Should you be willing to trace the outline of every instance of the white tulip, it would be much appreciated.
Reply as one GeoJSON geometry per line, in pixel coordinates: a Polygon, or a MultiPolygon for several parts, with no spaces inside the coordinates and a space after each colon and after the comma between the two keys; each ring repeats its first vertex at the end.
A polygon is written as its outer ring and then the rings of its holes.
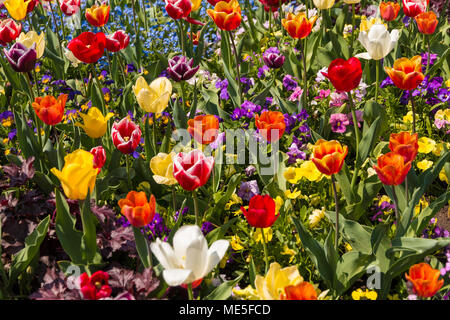
{"type": "Polygon", "coordinates": [[[368,31],[360,31],[358,39],[367,52],[356,55],[357,58],[379,60],[383,58],[389,54],[393,50],[397,43],[400,35],[398,30],[396,29],[389,33],[385,25],[381,24],[375,24],[368,31]]]}
{"type": "Polygon", "coordinates": [[[151,250],[161,264],[164,268],[163,277],[169,286],[177,286],[183,284],[188,284],[207,276],[211,271],[221,260],[225,254],[230,242],[226,240],[218,240],[213,243],[209,249],[207,242],[200,228],[196,225],[187,225],[181,227],[175,234],[173,240],[173,247],[169,244],[158,239],[150,245],[151,250]]]}

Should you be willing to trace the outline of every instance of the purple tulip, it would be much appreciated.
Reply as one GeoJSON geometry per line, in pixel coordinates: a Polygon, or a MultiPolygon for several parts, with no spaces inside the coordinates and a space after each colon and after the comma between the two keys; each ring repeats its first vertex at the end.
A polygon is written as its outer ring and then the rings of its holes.
{"type": "Polygon", "coordinates": [[[35,49],[36,45],[35,43],[31,48],[28,48],[20,42],[16,42],[9,50],[3,49],[5,55],[13,70],[17,72],[30,72],[34,68],[37,58],[37,54],[35,49]]]}
{"type": "Polygon", "coordinates": [[[279,68],[284,64],[285,58],[280,52],[278,48],[276,47],[269,47],[263,54],[263,60],[266,65],[270,68],[275,69],[279,68]]]}
{"type": "Polygon", "coordinates": [[[171,78],[176,81],[187,80],[191,79],[199,69],[199,66],[193,68],[193,59],[188,60],[185,56],[180,55],[168,60],[168,64],[169,66],[167,70],[171,78]]]}

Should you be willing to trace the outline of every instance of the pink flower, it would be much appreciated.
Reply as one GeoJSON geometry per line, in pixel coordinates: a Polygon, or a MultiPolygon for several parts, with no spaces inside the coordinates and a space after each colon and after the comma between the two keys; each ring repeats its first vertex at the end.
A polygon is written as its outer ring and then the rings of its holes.
{"type": "Polygon", "coordinates": [[[141,132],[140,128],[127,117],[126,117],[119,122],[115,122],[112,127],[111,133],[113,142],[117,149],[123,153],[128,154],[133,153],[137,146],[139,145],[141,137],[141,132]]]}
{"type": "Polygon", "coordinates": [[[342,106],[344,102],[348,99],[346,92],[340,91],[342,92],[337,91],[332,93],[331,92],[330,98],[331,96],[330,106],[337,107],[338,107],[342,106]]]}
{"type": "Polygon", "coordinates": [[[351,123],[348,119],[346,114],[340,113],[335,113],[330,116],[329,124],[331,125],[331,130],[336,133],[345,133],[346,129],[346,127],[351,123]]]}
{"type": "Polygon", "coordinates": [[[301,87],[297,86],[294,90],[290,97],[287,99],[290,101],[300,101],[301,97],[303,93],[303,89],[302,91],[301,87]]]}
{"type": "Polygon", "coordinates": [[[81,274],[80,279],[80,286],[84,299],[91,300],[97,300],[111,296],[112,290],[108,283],[109,278],[109,274],[105,272],[101,271],[96,271],[90,278],[87,273],[81,274]]]}
{"type": "Polygon", "coordinates": [[[201,150],[196,149],[186,153],[179,153],[173,160],[173,164],[174,168],[173,175],[184,190],[192,191],[206,184],[214,167],[214,159],[212,156],[206,157],[201,150]]]}

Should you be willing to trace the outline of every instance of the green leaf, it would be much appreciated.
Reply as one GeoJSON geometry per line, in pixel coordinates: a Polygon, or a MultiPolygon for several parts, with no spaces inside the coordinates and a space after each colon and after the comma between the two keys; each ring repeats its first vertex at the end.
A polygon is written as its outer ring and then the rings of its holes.
{"type": "Polygon", "coordinates": [[[231,295],[233,287],[241,280],[244,275],[245,274],[241,274],[235,279],[230,281],[226,281],[223,283],[218,287],[211,292],[204,300],[227,300],[231,295]]]}
{"type": "Polygon", "coordinates": [[[178,216],[178,220],[177,220],[175,225],[172,229],[168,237],[167,243],[171,244],[176,231],[180,228],[183,218],[183,214],[182,216],[181,212],[185,206],[187,199],[185,198],[180,208],[179,207],[180,213],[178,216]]]}
{"type": "Polygon", "coordinates": [[[136,248],[140,258],[145,268],[150,268],[152,264],[151,257],[151,253],[148,246],[147,239],[146,239],[144,234],[142,234],[141,229],[133,226],[133,230],[135,239],[136,248]]]}
{"type": "Polygon", "coordinates": [[[369,155],[370,152],[374,146],[378,139],[381,132],[381,117],[378,117],[372,124],[367,132],[363,136],[359,144],[359,151],[355,166],[360,168],[369,155]]]}
{"type": "Polygon", "coordinates": [[[207,240],[210,245],[214,242],[218,240],[223,239],[227,231],[234,223],[238,218],[239,217],[234,217],[218,228],[215,229],[208,233],[206,237],[207,240]]]}
{"type": "Polygon", "coordinates": [[[176,128],[179,129],[187,129],[187,117],[185,111],[183,107],[183,103],[178,103],[178,99],[176,99],[174,103],[173,110],[173,120],[176,128]]]}
{"type": "Polygon", "coordinates": [[[82,256],[84,261],[87,263],[95,263],[94,259],[96,255],[97,251],[96,232],[95,224],[93,218],[90,208],[90,197],[91,196],[87,195],[82,206],[80,214],[81,214],[81,218],[83,229],[83,233],[81,245],[82,256]]]}
{"type": "Polygon", "coordinates": [[[337,294],[341,295],[351,287],[355,281],[359,279],[366,270],[369,265],[373,260],[372,256],[353,250],[344,254],[339,261],[336,268],[336,281],[335,285],[337,294]]]}

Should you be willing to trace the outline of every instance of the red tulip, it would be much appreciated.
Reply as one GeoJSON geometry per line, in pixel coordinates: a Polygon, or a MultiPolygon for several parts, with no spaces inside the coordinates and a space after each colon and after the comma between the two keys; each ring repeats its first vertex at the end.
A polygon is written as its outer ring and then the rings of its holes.
{"type": "Polygon", "coordinates": [[[19,35],[22,29],[22,25],[20,23],[16,23],[13,19],[9,18],[2,21],[1,20],[0,27],[0,44],[1,46],[5,46],[9,43],[16,39],[19,35]]]}
{"type": "Polygon", "coordinates": [[[411,162],[404,162],[403,156],[394,152],[390,152],[380,156],[377,161],[377,165],[372,166],[376,171],[381,182],[386,185],[398,185],[402,184],[406,177],[411,167],[411,162]]]}
{"type": "Polygon", "coordinates": [[[27,14],[33,11],[36,5],[39,4],[39,0],[32,0],[28,3],[27,10],[27,14]]]}
{"type": "Polygon", "coordinates": [[[412,18],[416,16],[421,13],[425,12],[427,8],[429,1],[430,0],[402,0],[403,4],[403,10],[405,15],[412,18]]]}
{"type": "Polygon", "coordinates": [[[77,37],[71,40],[68,45],[68,49],[72,52],[77,59],[83,62],[88,63],[95,63],[103,56],[106,45],[106,37],[104,33],[100,32],[95,34],[91,32],[83,32],[77,37]]]}
{"type": "Polygon", "coordinates": [[[93,26],[98,27],[102,27],[108,22],[110,10],[110,6],[104,3],[100,6],[96,5],[94,5],[90,8],[86,9],[86,11],[85,16],[87,21],[93,26]]]}
{"type": "Polygon", "coordinates": [[[358,87],[362,77],[362,71],[361,64],[358,58],[353,57],[348,60],[345,60],[340,58],[333,60],[328,68],[328,73],[322,72],[322,74],[328,78],[336,89],[336,90],[348,92],[358,87]]]}
{"type": "Polygon", "coordinates": [[[188,17],[192,9],[192,2],[189,0],[165,0],[166,4],[165,8],[167,12],[170,17],[176,20],[188,17]]]}
{"type": "Polygon", "coordinates": [[[174,169],[173,174],[174,178],[178,181],[182,188],[188,191],[192,191],[206,184],[214,167],[214,157],[211,156],[207,157],[199,149],[195,149],[187,153],[180,153],[174,157],[173,162],[174,169]]]}
{"type": "Polygon", "coordinates": [[[96,271],[90,278],[87,273],[81,274],[80,279],[80,286],[84,299],[92,300],[96,300],[109,297],[112,292],[112,290],[108,283],[109,278],[109,274],[105,272],[101,271],[96,271]]]}
{"type": "Polygon", "coordinates": [[[419,263],[411,266],[409,270],[409,274],[405,274],[406,279],[412,283],[414,292],[421,297],[428,298],[434,296],[442,287],[444,283],[443,279],[439,280],[440,272],[438,269],[433,269],[429,264],[425,263],[419,263]]]}
{"type": "Polygon", "coordinates": [[[410,161],[414,161],[418,152],[419,145],[418,144],[418,133],[412,134],[406,132],[395,133],[391,133],[389,141],[389,149],[394,152],[400,154],[404,159],[405,164],[410,161]]]}
{"type": "Polygon", "coordinates": [[[198,143],[205,144],[209,144],[216,140],[219,132],[219,120],[213,115],[198,115],[192,119],[188,120],[188,131],[194,138],[198,143]]]}
{"type": "Polygon", "coordinates": [[[112,127],[111,133],[113,142],[117,149],[123,153],[128,154],[133,153],[137,146],[139,145],[141,137],[141,131],[139,127],[127,117],[126,117],[119,122],[115,122],[112,127]]]}
{"type": "Polygon", "coordinates": [[[274,200],[268,195],[260,196],[262,195],[256,195],[251,198],[249,202],[249,207],[247,211],[243,206],[241,209],[247,220],[250,225],[257,228],[267,228],[272,226],[279,216],[279,215],[276,211],[276,205],[274,200]]]}
{"type": "Polygon", "coordinates": [[[81,2],[81,0],[60,0],[60,8],[63,13],[67,16],[71,16],[76,13],[80,10],[81,2]]]}
{"type": "Polygon", "coordinates": [[[130,39],[129,35],[122,30],[118,30],[111,35],[106,36],[106,49],[111,52],[117,52],[124,49],[129,45],[130,39]]]}
{"type": "Polygon", "coordinates": [[[94,164],[94,168],[98,168],[98,172],[100,172],[106,161],[106,154],[104,148],[101,146],[97,146],[99,147],[95,147],[90,150],[90,153],[94,155],[93,164],[94,164]]]}
{"type": "Polygon", "coordinates": [[[37,115],[42,121],[48,125],[55,125],[61,122],[64,115],[65,106],[68,96],[67,94],[61,94],[57,99],[50,95],[43,97],[36,97],[34,103],[33,101],[32,106],[35,111],[37,115]]]}

